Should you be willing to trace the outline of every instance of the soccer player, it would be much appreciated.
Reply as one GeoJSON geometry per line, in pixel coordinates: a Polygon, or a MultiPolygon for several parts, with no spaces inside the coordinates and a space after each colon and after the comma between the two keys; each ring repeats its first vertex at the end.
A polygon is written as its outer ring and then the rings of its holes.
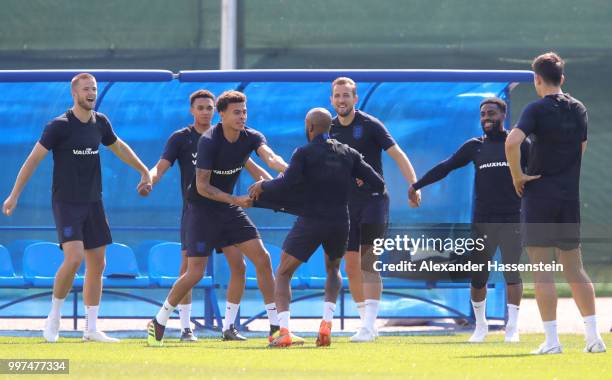
{"type": "Polygon", "coordinates": [[[368,165],[356,150],[329,138],[332,116],[326,109],[316,108],[309,111],[305,120],[306,133],[309,143],[295,151],[288,167],[281,177],[271,180],[261,180],[250,187],[250,196],[256,200],[263,192],[295,196],[295,186],[301,186],[302,201],[306,206],[299,216],[285,240],[280,264],[276,273],[275,299],[279,314],[280,332],[270,344],[271,347],[287,347],[304,341],[291,334],[289,328],[291,292],[291,278],[300,265],[310,258],[319,245],[323,245],[326,255],[325,259],[327,274],[324,311],[316,343],[319,346],[329,346],[331,342],[331,330],[336,301],[342,282],[339,268],[342,257],[346,250],[349,227],[348,202],[349,191],[356,178],[361,178],[374,192],[385,193],[384,182],[377,172],[368,165]]]}
{"type": "MultiPolygon", "coordinates": [[[[376,340],[377,332],[375,325],[382,289],[381,275],[373,269],[374,256],[372,252],[373,239],[383,237],[388,222],[389,204],[388,195],[373,190],[358,179],[353,185],[349,197],[350,228],[347,251],[345,255],[345,266],[351,294],[357,305],[362,326],[349,340],[353,342],[364,342],[376,340]],[[362,225],[367,225],[367,229],[362,229],[362,225]]],[[[358,100],[357,85],[351,78],[339,77],[332,82],[331,104],[338,115],[334,118],[330,134],[331,137],[354,148],[364,156],[364,160],[382,176],[383,172],[381,154],[384,149],[397,164],[403,176],[410,185],[417,181],[416,174],[407,156],[396,143],[382,123],[374,117],[362,111],[354,109],[358,100]]],[[[410,207],[418,207],[421,199],[420,190],[410,195],[409,201],[410,207]]]]}
{"type": "MultiPolygon", "coordinates": [[[[474,251],[470,261],[475,264],[482,264],[485,270],[472,273],[471,286],[471,300],[476,320],[476,328],[468,342],[483,342],[488,332],[488,326],[486,318],[486,300],[488,275],[488,264],[499,246],[504,264],[518,264],[522,251],[519,229],[520,213],[520,199],[515,192],[505,155],[504,144],[508,134],[503,125],[506,116],[507,104],[499,98],[486,98],[480,104],[480,122],[484,135],[467,141],[449,158],[435,166],[408,189],[412,193],[445,177],[452,171],[473,162],[475,170],[475,206],[473,210],[473,227],[479,237],[486,236],[483,252],[474,251]]],[[[506,325],[505,342],[519,342],[519,336],[517,323],[519,307],[522,295],[522,281],[519,272],[507,271],[503,273],[507,284],[508,312],[508,321],[506,325]]],[[[523,153],[523,166],[526,166],[528,139],[522,145],[523,153]]]]}
{"type": "MultiPolygon", "coordinates": [[[[183,203],[180,232],[182,251],[182,257],[180,269],[181,276],[186,270],[187,264],[185,229],[185,213],[187,206],[186,200],[188,187],[194,175],[197,156],[197,144],[201,135],[211,127],[211,121],[214,115],[214,104],[215,98],[212,93],[206,90],[197,90],[190,95],[190,112],[194,118],[193,124],[174,132],[167,141],[163,154],[157,163],[150,171],[153,185],[157,184],[169,168],[178,160],[181,179],[181,192],[183,203]]],[[[244,287],[244,264],[241,253],[232,247],[228,249],[228,259],[233,261],[234,265],[230,265],[231,269],[238,269],[239,274],[234,270],[231,274],[227,293],[228,297],[227,307],[229,311],[225,314],[223,331],[235,331],[229,328],[234,322],[244,287]],[[232,313],[235,308],[236,313],[232,313]]],[[[190,321],[192,308],[191,301],[191,289],[178,305],[182,333],[180,341],[197,341],[196,337],[191,329],[190,321]]],[[[250,158],[245,167],[254,178],[270,176],[250,158]]]]}
{"type": "MultiPolygon", "coordinates": [[[[580,244],[580,206],[579,187],[581,160],[587,145],[587,109],[581,102],[561,90],[564,79],[564,62],[557,54],[550,52],[536,57],[532,64],[535,90],[540,99],[529,104],[523,111],[517,126],[511,132],[506,141],[506,155],[510,168],[516,193],[522,197],[521,228],[523,243],[532,263],[551,263],[555,255],[563,267],[563,273],[571,288],[573,297],[580,312],[584,319],[586,344],[584,351],[592,353],[605,352],[606,348],[597,328],[594,290],[591,280],[583,268],[580,244]],[[526,173],[521,170],[520,162],[521,154],[519,147],[526,136],[531,136],[533,145],[526,173]]],[[[563,352],[557,333],[556,318],[557,296],[554,281],[554,272],[537,270],[534,274],[535,293],[546,337],[545,342],[532,354],[554,354],[563,352]]]]}
{"type": "Polygon", "coordinates": [[[269,148],[263,135],[259,132],[246,126],[247,115],[246,96],[239,91],[226,91],[217,100],[217,108],[221,118],[221,122],[204,133],[198,143],[196,173],[189,187],[188,204],[186,213],[187,271],[177,280],[160,310],[148,326],[148,344],[153,345],[161,345],[167,320],[180,301],[202,278],[208,258],[214,249],[219,248],[235,247],[252,261],[256,268],[259,287],[263,295],[271,327],[270,336],[278,329],[276,307],[274,303],[274,281],[270,257],[264,247],[257,230],[242,208],[251,207],[252,201],[249,196],[235,196],[231,194],[242,169],[253,151],[257,153],[269,167],[279,172],[283,172],[288,165],[269,148]]]}
{"type": "Polygon", "coordinates": [[[48,342],[58,341],[62,305],[73,284],[74,276],[84,258],[86,266],[83,297],[85,307],[86,323],[83,341],[114,342],[120,341],[98,330],[96,325],[102,289],[102,276],[105,266],[105,255],[106,245],[111,244],[112,240],[101,197],[101,168],[99,154],[100,143],[108,147],[114,154],[141,174],[141,179],[137,188],[141,195],[146,195],[151,189],[151,179],[148,170],[128,145],[116,136],[109,120],[104,114],[94,111],[97,95],[97,84],[93,74],[81,73],[71,79],[71,93],[75,104],[70,109],[47,124],[40,139],[36,144],[20,170],[11,193],[3,205],[3,214],[12,215],[22,190],[40,162],[49,151],[53,151],[53,162],[52,206],[60,247],[64,253],[64,260],[55,276],[51,310],[46,320],[43,335],[48,342]]]}

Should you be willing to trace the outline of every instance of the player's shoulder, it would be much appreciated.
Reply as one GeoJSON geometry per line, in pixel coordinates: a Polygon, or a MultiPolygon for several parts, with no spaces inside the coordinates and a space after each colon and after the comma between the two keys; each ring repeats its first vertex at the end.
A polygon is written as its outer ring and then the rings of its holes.
{"type": "Polygon", "coordinates": [[[95,111],[93,112],[93,116],[94,118],[96,123],[103,123],[107,125],[110,125],[110,120],[106,114],[99,112],[95,111]]]}
{"type": "Polygon", "coordinates": [[[259,131],[253,128],[249,127],[245,127],[244,131],[243,132],[249,139],[260,140],[265,140],[265,136],[259,131]]]}
{"type": "Polygon", "coordinates": [[[577,110],[581,112],[585,112],[588,110],[587,109],[583,102],[572,96],[568,93],[564,94],[567,96],[568,101],[572,107],[572,108],[577,110]]]}
{"type": "Polygon", "coordinates": [[[173,132],[170,136],[170,138],[174,138],[175,139],[188,137],[191,133],[191,128],[190,126],[186,126],[188,127],[181,128],[174,131],[173,132]]]}
{"type": "Polygon", "coordinates": [[[71,112],[69,111],[57,116],[50,120],[47,124],[47,126],[52,127],[67,127],[69,123],[68,112],[71,112]]]}
{"type": "Polygon", "coordinates": [[[464,147],[477,147],[482,145],[485,141],[485,136],[477,136],[479,137],[475,137],[471,138],[464,142],[465,143],[461,146],[464,147]]]}
{"type": "Polygon", "coordinates": [[[384,128],[384,124],[379,119],[372,115],[360,110],[356,110],[356,118],[360,119],[360,121],[364,124],[368,124],[384,128]]]}

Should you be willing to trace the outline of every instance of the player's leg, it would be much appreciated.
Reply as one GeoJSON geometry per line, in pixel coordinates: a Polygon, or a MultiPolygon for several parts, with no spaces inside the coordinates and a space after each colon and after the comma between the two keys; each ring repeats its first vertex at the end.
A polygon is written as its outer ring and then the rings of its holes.
{"type": "MultiPolygon", "coordinates": [[[[522,298],[523,288],[521,276],[519,271],[503,271],[507,292],[507,309],[508,319],[505,329],[505,342],[519,342],[520,338],[518,326],[518,318],[520,303],[522,298]]],[[[500,246],[502,261],[505,264],[513,265],[519,263],[522,253],[522,249],[518,216],[513,216],[505,223],[500,226],[500,246]]]]}
{"type": "Polygon", "coordinates": [[[291,300],[291,279],[296,270],[303,262],[283,251],[281,255],[281,261],[276,271],[275,284],[275,300],[278,312],[278,318],[280,330],[278,335],[273,337],[270,342],[270,347],[287,347],[293,344],[292,335],[290,331],[290,310],[289,308],[291,300]]]}
{"type": "MultiPolygon", "coordinates": [[[[342,285],[342,279],[340,271],[340,267],[343,249],[336,255],[332,255],[331,258],[327,253],[325,256],[326,278],[324,301],[323,319],[320,325],[316,343],[317,346],[331,346],[331,332],[334,314],[338,295],[342,285]]],[[[333,252],[333,249],[327,248],[326,252],[333,252]]]]}
{"type": "Polygon", "coordinates": [[[223,340],[234,340],[243,341],[247,338],[242,336],[235,327],[235,322],[240,306],[240,302],[244,292],[246,279],[246,266],[243,255],[237,247],[233,246],[228,246],[223,248],[223,252],[227,260],[230,271],[230,275],[226,298],[226,305],[222,329],[222,334],[223,340]]]}
{"type": "Polygon", "coordinates": [[[363,276],[361,268],[360,238],[361,230],[361,215],[363,206],[359,205],[350,205],[349,210],[350,218],[350,226],[348,238],[347,249],[344,256],[345,264],[345,270],[348,280],[350,293],[358,309],[361,325],[363,326],[365,314],[365,299],[363,287],[363,276]]]}
{"type": "Polygon", "coordinates": [[[484,247],[481,251],[473,250],[470,261],[474,264],[478,266],[480,270],[471,272],[472,277],[470,290],[471,302],[475,319],[475,328],[473,333],[468,340],[471,343],[478,343],[483,342],[488,334],[488,322],[486,318],[486,306],[487,284],[489,277],[488,263],[494,255],[498,247],[499,242],[498,227],[497,223],[490,223],[490,219],[484,218],[480,218],[476,216],[472,227],[476,237],[484,240],[484,247]]]}
{"type": "Polygon", "coordinates": [[[373,241],[378,238],[383,238],[386,234],[389,210],[389,198],[385,195],[370,198],[360,216],[360,243],[361,263],[364,297],[364,316],[362,329],[350,340],[355,342],[370,341],[374,340],[378,334],[376,326],[376,322],[378,315],[378,310],[382,293],[382,279],[379,272],[374,269],[374,264],[377,259],[373,252],[373,241]]]}
{"type": "MultiPolygon", "coordinates": [[[[197,341],[197,338],[193,332],[191,328],[192,293],[192,290],[189,290],[187,294],[180,301],[178,307],[179,315],[181,327],[181,334],[180,341],[189,342],[197,341]]],[[[183,275],[187,269],[187,260],[188,262],[186,247],[181,250],[181,262],[180,266],[179,275],[183,275]]]]}
{"type": "Polygon", "coordinates": [[[97,317],[100,304],[102,289],[102,277],[105,267],[106,262],[105,260],[106,246],[112,243],[112,239],[110,230],[104,210],[102,201],[91,203],[88,207],[88,212],[83,224],[83,243],[85,251],[85,280],[83,290],[83,298],[86,311],[86,327],[83,336],[83,340],[103,342],[119,342],[119,340],[108,336],[97,329],[97,317]]]}
{"type": "MultiPolygon", "coordinates": [[[[191,328],[192,293],[191,289],[184,298],[180,301],[178,306],[181,328],[182,331],[180,341],[189,342],[197,341],[197,338],[191,328]]],[[[182,210],[180,229],[181,247],[181,261],[179,275],[183,275],[187,268],[187,239],[186,235],[187,211],[187,204],[184,202],[182,210]]]]}
{"type": "Polygon", "coordinates": [[[154,318],[148,323],[148,344],[156,346],[163,344],[163,336],[165,328],[170,317],[180,301],[203,277],[206,266],[208,260],[208,256],[189,256],[186,272],[177,279],[162,306],[154,318]]]}
{"type": "Polygon", "coordinates": [[[262,294],[271,326],[278,326],[276,306],[274,299],[274,291],[275,285],[270,256],[259,238],[253,239],[236,244],[237,248],[252,262],[255,267],[258,286],[262,294]]]}
{"type": "Polygon", "coordinates": [[[56,342],[59,337],[59,330],[61,318],[61,308],[66,298],[72,287],[76,273],[80,266],[85,254],[82,241],[70,241],[62,243],[62,248],[64,255],[64,259],[57,272],[54,280],[52,302],[51,309],[45,323],[43,334],[44,338],[49,342],[56,342]]]}
{"type": "Polygon", "coordinates": [[[563,271],[565,278],[569,285],[575,302],[584,320],[586,345],[585,352],[605,352],[606,348],[597,327],[594,288],[591,280],[583,266],[580,247],[569,250],[557,250],[559,260],[563,267],[563,271]]]}
{"type": "Polygon", "coordinates": [[[234,245],[252,262],[255,268],[258,286],[263,296],[267,315],[270,323],[270,329],[271,333],[278,328],[278,322],[276,306],[274,300],[274,279],[272,266],[270,257],[261,240],[259,233],[250,219],[242,209],[237,208],[229,210],[222,216],[224,225],[222,232],[224,246],[234,245]]]}
{"type": "MultiPolygon", "coordinates": [[[[553,272],[547,271],[533,271],[535,295],[538,307],[543,323],[546,341],[533,353],[539,354],[556,353],[561,353],[561,346],[558,338],[556,317],[557,301],[557,294],[555,285],[553,272]]],[[[526,251],[532,264],[548,264],[552,263],[554,255],[554,249],[551,247],[543,247],[527,246],[526,251]]]]}
{"type": "Polygon", "coordinates": [[[100,305],[102,290],[102,277],[106,263],[105,260],[106,244],[102,246],[85,250],[85,276],[83,290],[83,297],[86,313],[86,323],[83,336],[83,340],[88,341],[93,341],[111,343],[119,342],[119,339],[113,338],[108,336],[97,328],[97,318],[100,305]]]}
{"type": "Polygon", "coordinates": [[[278,333],[272,331],[269,339],[271,347],[285,347],[291,345],[299,345],[304,344],[304,339],[295,335],[290,332],[289,325],[290,314],[289,309],[291,298],[291,280],[296,270],[302,263],[307,262],[312,255],[321,243],[324,236],[328,232],[324,222],[315,218],[299,217],[295,222],[288,234],[283,243],[281,261],[276,272],[275,297],[276,302],[279,312],[279,329],[278,333]]]}

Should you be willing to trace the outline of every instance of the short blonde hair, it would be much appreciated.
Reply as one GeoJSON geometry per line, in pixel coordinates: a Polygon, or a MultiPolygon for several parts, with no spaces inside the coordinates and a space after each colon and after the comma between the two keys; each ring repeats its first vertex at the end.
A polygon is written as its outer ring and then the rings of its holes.
{"type": "Polygon", "coordinates": [[[333,94],[334,87],[338,85],[346,85],[350,87],[352,87],[352,92],[354,97],[355,96],[357,92],[357,86],[355,81],[350,78],[346,77],[337,77],[332,83],[332,92],[333,94]]]}
{"type": "Polygon", "coordinates": [[[72,78],[71,83],[71,89],[74,90],[78,84],[79,80],[84,79],[94,79],[92,80],[96,81],[96,79],[92,74],[88,73],[79,73],[72,78]]]}

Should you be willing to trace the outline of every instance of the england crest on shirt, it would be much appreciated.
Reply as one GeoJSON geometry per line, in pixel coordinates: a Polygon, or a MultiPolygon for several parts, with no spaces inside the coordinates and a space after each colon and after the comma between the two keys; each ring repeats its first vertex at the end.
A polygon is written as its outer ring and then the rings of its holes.
{"type": "Polygon", "coordinates": [[[363,126],[359,125],[355,125],[353,128],[352,132],[354,140],[355,139],[360,139],[363,135],[363,126]]]}

